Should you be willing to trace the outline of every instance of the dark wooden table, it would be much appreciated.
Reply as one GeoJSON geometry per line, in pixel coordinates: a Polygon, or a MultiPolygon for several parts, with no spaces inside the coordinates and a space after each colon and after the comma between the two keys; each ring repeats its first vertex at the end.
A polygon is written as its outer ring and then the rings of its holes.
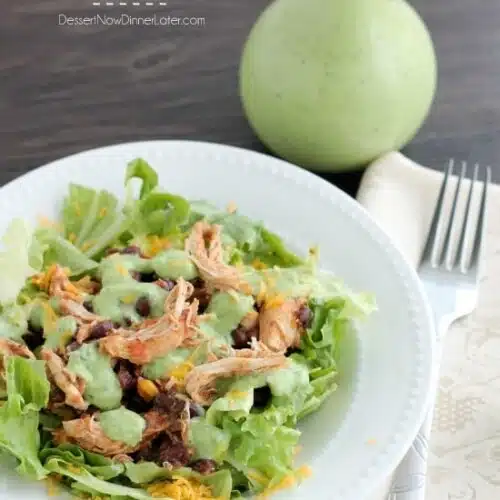
{"type": "MultiPolygon", "coordinates": [[[[91,0],[1,0],[0,5],[0,185],[46,162],[68,154],[102,145],[139,139],[184,138],[221,142],[262,150],[243,117],[237,92],[237,71],[242,45],[253,23],[270,0],[167,0],[169,7],[154,7],[157,13],[164,11],[173,16],[205,17],[205,27],[71,27],[58,25],[59,15],[82,16],[118,12],[140,14],[152,13],[151,7],[94,7],[91,0]]],[[[437,49],[440,67],[439,89],[431,115],[417,136],[404,152],[417,161],[439,168],[450,157],[493,164],[495,180],[500,181],[500,142],[496,141],[500,130],[500,2],[489,0],[411,0],[430,27],[437,49]]],[[[356,188],[358,175],[343,175],[330,178],[352,194],[356,188]]]]}

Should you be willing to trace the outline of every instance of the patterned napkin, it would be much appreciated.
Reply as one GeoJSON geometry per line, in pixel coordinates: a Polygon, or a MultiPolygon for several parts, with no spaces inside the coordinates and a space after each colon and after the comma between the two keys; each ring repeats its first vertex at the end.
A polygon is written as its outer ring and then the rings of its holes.
{"type": "MultiPolygon", "coordinates": [[[[485,253],[486,262],[483,271],[478,309],[469,317],[456,323],[449,331],[445,341],[431,441],[426,500],[492,500],[500,498],[500,223],[500,186],[494,185],[490,189],[487,247],[485,253]]],[[[426,237],[441,180],[443,174],[418,165],[399,153],[390,153],[371,165],[364,175],[357,198],[390,236],[412,265],[416,265],[426,237]]],[[[378,492],[373,500],[382,500],[386,495],[378,492]]]]}

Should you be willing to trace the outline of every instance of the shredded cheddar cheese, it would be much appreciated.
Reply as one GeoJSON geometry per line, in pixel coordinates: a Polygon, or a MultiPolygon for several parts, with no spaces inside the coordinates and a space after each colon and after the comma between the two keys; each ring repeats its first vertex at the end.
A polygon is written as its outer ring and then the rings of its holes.
{"type": "Polygon", "coordinates": [[[236,212],[237,210],[237,205],[234,201],[230,201],[228,204],[226,209],[229,214],[232,214],[236,212]]]}
{"type": "Polygon", "coordinates": [[[248,393],[244,391],[234,390],[232,390],[228,392],[227,395],[228,396],[234,399],[242,399],[246,397],[247,397],[248,393]]]}
{"type": "Polygon", "coordinates": [[[136,299],[135,295],[129,294],[131,295],[127,295],[122,298],[121,301],[124,304],[131,304],[135,302],[136,300],[136,299]]]}
{"type": "Polygon", "coordinates": [[[147,492],[154,498],[163,498],[167,497],[173,500],[216,500],[210,488],[192,479],[174,476],[174,477],[172,482],[160,482],[146,487],[147,492]]]}
{"type": "Polygon", "coordinates": [[[125,277],[129,275],[129,271],[126,268],[126,267],[121,264],[117,264],[115,268],[118,273],[125,277]]]}
{"type": "Polygon", "coordinates": [[[58,479],[54,476],[50,475],[52,476],[50,476],[46,478],[47,494],[51,497],[59,495],[60,491],[59,487],[59,483],[58,479]]]}
{"type": "Polygon", "coordinates": [[[264,305],[265,309],[270,309],[280,307],[285,302],[285,298],[282,294],[279,294],[275,295],[267,296],[264,302],[264,305]]]}
{"type": "Polygon", "coordinates": [[[75,233],[70,233],[68,237],[69,241],[73,243],[76,241],[77,237],[75,233]]]}
{"type": "Polygon", "coordinates": [[[261,281],[260,285],[260,289],[258,293],[256,298],[256,302],[259,303],[259,304],[264,302],[266,298],[267,294],[267,286],[265,282],[263,281],[261,281]]]}
{"type": "Polygon", "coordinates": [[[257,258],[253,260],[251,264],[254,269],[259,270],[263,270],[268,268],[268,266],[263,262],[259,259],[257,258]]]}
{"type": "Polygon", "coordinates": [[[73,465],[71,464],[67,464],[67,470],[72,473],[77,474],[81,473],[81,468],[73,465]]]}
{"type": "Polygon", "coordinates": [[[91,240],[84,242],[81,246],[81,250],[85,252],[87,250],[93,246],[96,243],[95,240],[91,240]]]}
{"type": "Polygon", "coordinates": [[[48,302],[43,302],[41,303],[44,313],[43,321],[45,330],[52,330],[55,328],[57,320],[57,314],[48,302]]]}
{"type": "Polygon", "coordinates": [[[91,279],[90,276],[86,276],[81,279],[77,281],[73,282],[74,286],[80,291],[86,293],[92,293],[94,290],[95,285],[94,284],[91,279]]]}
{"type": "Polygon", "coordinates": [[[172,378],[180,387],[184,386],[184,382],[185,378],[188,374],[194,367],[194,365],[191,361],[187,360],[171,369],[168,373],[168,376],[172,378]]]}
{"type": "Polygon", "coordinates": [[[153,257],[162,251],[171,248],[171,243],[168,238],[164,237],[159,237],[156,235],[152,235],[147,237],[148,248],[143,252],[149,257],[153,257]]]}
{"type": "Polygon", "coordinates": [[[107,214],[108,210],[107,211],[107,207],[103,207],[100,209],[99,216],[100,218],[104,218],[107,214]]]}
{"type": "Polygon", "coordinates": [[[54,229],[58,232],[63,232],[63,228],[62,224],[56,222],[51,220],[45,216],[40,216],[36,219],[38,219],[38,225],[43,228],[47,228],[54,229]]]}
{"type": "Polygon", "coordinates": [[[264,485],[268,483],[269,482],[269,478],[260,472],[256,470],[250,470],[247,474],[248,477],[252,480],[260,484],[260,485],[264,485]]]}

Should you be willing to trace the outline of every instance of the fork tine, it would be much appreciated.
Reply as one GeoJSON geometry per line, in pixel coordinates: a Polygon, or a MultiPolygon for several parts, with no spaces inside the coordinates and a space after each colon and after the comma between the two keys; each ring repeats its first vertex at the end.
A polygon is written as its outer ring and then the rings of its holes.
{"type": "Polygon", "coordinates": [[[480,204],[480,209],[477,221],[477,225],[469,268],[471,270],[478,271],[481,253],[483,245],[484,235],[486,227],[486,210],[487,204],[488,188],[491,178],[491,168],[487,166],[485,178],[483,182],[482,196],[480,204]]]}
{"type": "Polygon", "coordinates": [[[460,175],[458,179],[453,200],[452,207],[450,212],[448,225],[445,236],[440,262],[442,264],[446,264],[451,261],[453,247],[451,238],[455,223],[455,219],[456,213],[457,203],[462,181],[465,175],[467,166],[466,162],[462,162],[462,167],[460,175]]]}
{"type": "Polygon", "coordinates": [[[431,224],[421,259],[421,263],[427,262],[433,264],[435,255],[437,248],[438,235],[442,224],[441,219],[442,211],[444,203],[444,199],[447,186],[448,180],[453,170],[454,160],[451,158],[444,178],[442,182],[439,194],[437,199],[431,224]]]}
{"type": "Polygon", "coordinates": [[[479,165],[477,163],[474,168],[465,209],[463,222],[457,251],[455,261],[452,267],[460,267],[461,270],[464,271],[466,266],[466,239],[468,234],[471,221],[471,202],[475,184],[477,177],[479,165]]]}

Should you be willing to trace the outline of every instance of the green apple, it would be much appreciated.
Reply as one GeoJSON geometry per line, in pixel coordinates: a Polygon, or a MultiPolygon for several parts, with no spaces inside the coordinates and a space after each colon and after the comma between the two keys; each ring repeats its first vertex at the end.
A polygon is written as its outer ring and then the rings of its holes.
{"type": "Polygon", "coordinates": [[[240,91],[244,110],[251,126],[263,143],[283,158],[311,169],[321,171],[349,170],[365,164],[386,152],[399,149],[413,138],[428,114],[436,88],[436,57],[429,33],[419,15],[404,0],[276,0],[262,14],[254,26],[244,47],[240,68],[240,91]]]}

